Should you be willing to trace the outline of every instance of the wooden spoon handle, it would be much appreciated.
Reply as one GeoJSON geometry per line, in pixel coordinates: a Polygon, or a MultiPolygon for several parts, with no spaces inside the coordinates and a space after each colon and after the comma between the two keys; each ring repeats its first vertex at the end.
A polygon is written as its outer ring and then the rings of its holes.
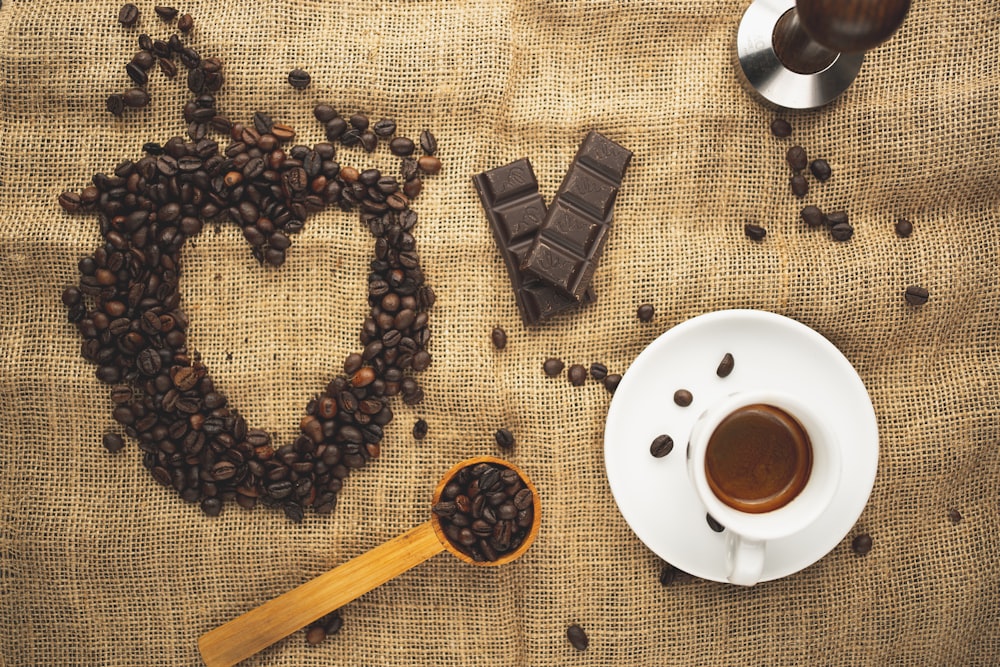
{"type": "Polygon", "coordinates": [[[428,521],[395,538],[204,634],[197,643],[207,667],[229,667],[251,656],[317,619],[337,609],[444,550],[444,546],[428,521]]]}

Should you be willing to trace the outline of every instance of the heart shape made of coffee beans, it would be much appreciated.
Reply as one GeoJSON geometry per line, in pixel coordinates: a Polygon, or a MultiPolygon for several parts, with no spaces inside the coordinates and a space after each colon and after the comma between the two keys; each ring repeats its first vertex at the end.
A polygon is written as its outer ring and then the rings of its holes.
{"type": "MultiPolygon", "coordinates": [[[[215,94],[223,85],[222,62],[217,58],[204,59],[174,36],[168,42],[141,35],[140,55],[148,50],[162,60],[174,52],[188,69],[188,87],[195,96],[183,107],[188,136],[145,145],[142,159],[122,161],[111,174],[97,173],[90,187],[61,194],[58,201],[67,212],[96,211],[103,241],[92,254],[79,260],[80,283],[64,288],[62,299],[83,338],[82,357],[95,364],[98,379],[111,386],[112,415],[143,452],[143,464],[157,481],[215,517],[228,499],[249,510],[258,504],[282,508],[289,520],[300,522],[307,507],[321,514],[332,512],[346,476],[379,456],[383,429],[394,418],[388,399],[399,394],[407,405],[421,402],[424,393],[412,376],[430,365],[428,311],[436,297],[425,281],[412,231],[418,218],[410,203],[422,190],[422,177],[440,171],[435,139],[426,130],[419,139],[424,155],[415,159],[416,143],[396,134],[396,122],[384,118],[372,126],[362,113],[346,119],[326,103],[315,106],[314,115],[325,127],[328,142],[287,147],[296,131],[258,111],[250,124],[234,124],[217,112],[215,94]],[[276,447],[266,430],[250,428],[187,345],[188,318],[180,307],[181,248],[204,229],[204,221],[224,216],[239,226],[260,264],[281,267],[294,234],[301,230],[308,215],[331,205],[360,212],[360,220],[376,241],[368,279],[369,315],[362,321],[360,351],[346,355],[341,373],[307,404],[296,440],[276,447]],[[336,142],[374,152],[382,139],[401,161],[400,178],[338,164],[336,142]],[[231,141],[223,151],[207,134],[212,131],[228,134],[231,141]]],[[[115,452],[125,444],[120,436],[108,433],[104,445],[115,452]]],[[[136,56],[130,64],[149,69],[154,59],[136,56]]],[[[120,116],[123,106],[108,100],[108,110],[120,116]]]]}

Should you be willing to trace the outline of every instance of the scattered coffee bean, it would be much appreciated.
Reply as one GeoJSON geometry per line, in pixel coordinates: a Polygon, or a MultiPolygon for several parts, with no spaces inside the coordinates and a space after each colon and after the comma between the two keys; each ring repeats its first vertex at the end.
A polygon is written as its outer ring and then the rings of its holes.
{"type": "Polygon", "coordinates": [[[608,374],[603,381],[604,386],[608,392],[614,394],[620,383],[622,378],[621,374],[608,374]]]}
{"type": "Polygon", "coordinates": [[[483,462],[462,468],[446,483],[439,499],[432,507],[432,520],[437,522],[451,546],[478,562],[495,561],[521,547],[535,522],[534,501],[529,487],[512,468],[496,463],[483,462]]]}
{"type": "Polygon", "coordinates": [[[763,241],[767,233],[765,228],[759,225],[751,223],[746,223],[744,226],[745,235],[753,241],[763,241]]]}
{"type": "Polygon", "coordinates": [[[852,550],[859,556],[865,556],[871,551],[873,544],[871,536],[865,533],[856,536],[852,541],[852,550]]]}
{"type": "Polygon", "coordinates": [[[495,431],[495,439],[496,443],[501,449],[508,450],[513,448],[516,443],[514,435],[509,429],[502,428],[495,431]]]}
{"type": "Polygon", "coordinates": [[[832,170],[828,162],[823,159],[816,159],[810,162],[809,167],[810,171],[817,180],[821,182],[827,181],[832,176],[832,170]]]}
{"type": "Polygon", "coordinates": [[[192,18],[191,14],[185,13],[178,18],[177,28],[183,33],[188,33],[193,29],[194,25],[193,16],[192,18]]]}
{"type": "Polygon", "coordinates": [[[343,620],[339,613],[338,609],[309,624],[306,628],[306,640],[309,645],[317,645],[321,643],[328,637],[337,634],[341,629],[343,625],[343,620]]]}
{"type": "Polygon", "coordinates": [[[919,306],[925,304],[929,298],[929,294],[928,290],[918,285],[911,285],[905,289],[904,296],[906,302],[912,306],[919,306]]]}
{"type": "Polygon", "coordinates": [[[788,138],[792,133],[792,128],[790,124],[787,120],[780,118],[775,118],[770,125],[770,130],[773,136],[780,138],[788,138]]]}
{"type": "Polygon", "coordinates": [[[148,80],[148,75],[145,69],[142,68],[131,62],[125,65],[126,73],[133,82],[138,85],[145,85],[148,80]]]}
{"type": "Polygon", "coordinates": [[[415,146],[412,140],[405,137],[395,137],[389,142],[389,147],[392,154],[401,157],[405,157],[410,156],[414,152],[415,146]]]}
{"type": "Polygon", "coordinates": [[[143,88],[130,88],[122,94],[122,99],[125,106],[132,108],[141,108],[148,105],[150,98],[148,93],[143,88]]]}
{"type": "Polygon", "coordinates": [[[419,136],[419,141],[421,149],[426,155],[433,156],[437,150],[437,141],[433,134],[428,130],[423,130],[419,136]]]}
{"type": "Polygon", "coordinates": [[[178,11],[176,8],[165,6],[155,6],[154,11],[164,22],[169,22],[178,16],[178,11]]]}
{"type": "Polygon", "coordinates": [[[424,174],[433,175],[439,173],[442,167],[442,162],[437,156],[425,155],[417,159],[417,166],[424,174]]]}
{"type": "Polygon", "coordinates": [[[693,400],[693,396],[691,392],[685,389],[677,389],[673,396],[673,400],[678,406],[685,407],[689,406],[693,400]]]}
{"type": "Polygon", "coordinates": [[[723,357],[716,370],[717,377],[724,378],[730,375],[734,368],[734,358],[732,354],[727,352],[723,357]]]}
{"type": "Polygon", "coordinates": [[[106,99],[106,107],[107,111],[118,117],[123,115],[125,107],[124,99],[121,94],[111,94],[106,99]]]}
{"type": "Polygon", "coordinates": [[[848,214],[842,210],[838,210],[825,214],[824,218],[825,224],[831,228],[839,224],[849,224],[849,219],[848,214]]]}
{"type": "Polygon", "coordinates": [[[900,218],[895,224],[895,233],[901,238],[907,238],[913,233],[913,226],[911,222],[904,218],[900,218]]]}
{"type": "Polygon", "coordinates": [[[559,359],[555,358],[547,358],[543,364],[543,369],[546,375],[550,377],[555,377],[559,375],[565,367],[563,362],[559,359]]]}
{"type": "Polygon", "coordinates": [[[655,309],[653,305],[647,303],[639,306],[636,313],[638,318],[641,322],[650,322],[653,318],[655,314],[655,309]]]}
{"type": "Polygon", "coordinates": [[[572,647],[578,651],[585,651],[589,645],[589,638],[583,629],[578,624],[572,624],[567,628],[566,635],[568,640],[572,647]]]}
{"type": "Polygon", "coordinates": [[[673,439],[668,435],[662,434],[654,438],[650,446],[650,454],[656,458],[662,458],[672,451],[674,444],[673,439]]]}
{"type": "Polygon", "coordinates": [[[82,197],[78,194],[70,191],[67,191],[60,194],[58,198],[58,202],[63,209],[68,212],[76,212],[80,210],[83,205],[82,197]]]}
{"type": "Polygon", "coordinates": [[[808,161],[807,154],[803,147],[796,145],[788,149],[786,153],[786,160],[789,166],[793,171],[797,172],[801,171],[807,167],[808,161]]]}
{"type": "Polygon", "coordinates": [[[822,211],[817,206],[809,205],[803,208],[800,213],[801,218],[809,227],[817,227],[825,223],[825,217],[822,211]]]}
{"type": "Polygon", "coordinates": [[[428,432],[428,422],[420,417],[414,424],[412,431],[412,435],[415,440],[423,440],[426,436],[428,432]]]}
{"type": "Polygon", "coordinates": [[[507,335],[504,329],[498,326],[491,331],[491,340],[496,350],[501,350],[505,348],[507,343],[507,335]]]}
{"type": "Polygon", "coordinates": [[[133,27],[138,21],[140,16],[140,12],[137,6],[131,3],[125,3],[120,9],[118,16],[118,22],[125,27],[133,27]]]}
{"type": "Polygon", "coordinates": [[[375,135],[381,138],[386,138],[390,137],[395,133],[397,126],[395,120],[383,118],[377,121],[373,126],[373,131],[375,135]]]}
{"type": "Polygon", "coordinates": [[[662,586],[669,586],[673,584],[683,577],[685,573],[670,563],[664,563],[659,574],[659,581],[662,586]]]}
{"type": "Polygon", "coordinates": [[[854,230],[850,224],[846,223],[839,223],[832,226],[830,232],[832,238],[837,241],[842,242],[848,241],[853,236],[854,230]]]}
{"type": "Polygon", "coordinates": [[[288,74],[287,79],[289,84],[294,88],[298,90],[302,90],[308,87],[311,81],[311,76],[305,70],[299,69],[293,69],[288,74]]]}
{"type": "Polygon", "coordinates": [[[103,446],[111,453],[116,453],[123,449],[125,445],[124,439],[120,435],[113,433],[105,433],[102,439],[103,446]]]}
{"type": "Polygon", "coordinates": [[[800,174],[795,174],[789,178],[790,189],[794,195],[799,198],[803,198],[808,192],[809,186],[805,178],[800,174]]]}
{"type": "Polygon", "coordinates": [[[306,642],[312,645],[317,645],[323,642],[326,638],[326,629],[321,625],[312,625],[308,627],[306,634],[306,642]]]}
{"type": "Polygon", "coordinates": [[[957,524],[961,522],[963,518],[962,514],[959,510],[955,508],[948,509],[948,515],[949,519],[953,524],[957,524]]]}
{"type": "Polygon", "coordinates": [[[577,364],[573,364],[568,368],[567,375],[568,381],[574,386],[581,386],[585,383],[587,375],[587,370],[583,365],[577,364]]]}
{"type": "Polygon", "coordinates": [[[590,375],[594,380],[601,381],[608,375],[608,369],[604,364],[597,362],[591,364],[589,371],[590,375]]]}
{"type": "Polygon", "coordinates": [[[717,532],[721,532],[725,530],[724,526],[721,524],[710,515],[706,513],[706,520],[708,524],[712,531],[717,532]]]}

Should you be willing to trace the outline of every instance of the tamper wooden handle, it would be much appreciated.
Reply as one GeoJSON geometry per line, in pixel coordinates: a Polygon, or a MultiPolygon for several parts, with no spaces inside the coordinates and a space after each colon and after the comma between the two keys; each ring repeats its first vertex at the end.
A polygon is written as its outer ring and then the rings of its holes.
{"type": "Polygon", "coordinates": [[[797,0],[795,10],[787,12],[776,24],[773,36],[774,49],[782,63],[790,70],[805,74],[820,71],[834,61],[839,53],[859,53],[875,47],[889,38],[901,25],[910,7],[910,0],[797,0]]]}

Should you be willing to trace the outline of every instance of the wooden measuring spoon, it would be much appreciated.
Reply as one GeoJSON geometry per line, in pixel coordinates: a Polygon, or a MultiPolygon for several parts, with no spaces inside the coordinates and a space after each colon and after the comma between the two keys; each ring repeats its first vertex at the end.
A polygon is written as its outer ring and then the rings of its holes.
{"type": "Polygon", "coordinates": [[[485,462],[502,465],[515,471],[532,494],[533,506],[533,521],[527,534],[518,548],[492,561],[477,561],[453,546],[444,533],[438,517],[432,513],[430,520],[302,585],[202,635],[197,644],[207,667],[228,667],[242,661],[319,618],[339,608],[446,549],[465,563],[482,566],[497,566],[515,560],[527,550],[539,531],[541,511],[539,494],[527,476],[512,463],[490,456],[481,456],[468,459],[457,464],[440,480],[433,494],[432,506],[439,501],[445,486],[463,468],[485,462]]]}

